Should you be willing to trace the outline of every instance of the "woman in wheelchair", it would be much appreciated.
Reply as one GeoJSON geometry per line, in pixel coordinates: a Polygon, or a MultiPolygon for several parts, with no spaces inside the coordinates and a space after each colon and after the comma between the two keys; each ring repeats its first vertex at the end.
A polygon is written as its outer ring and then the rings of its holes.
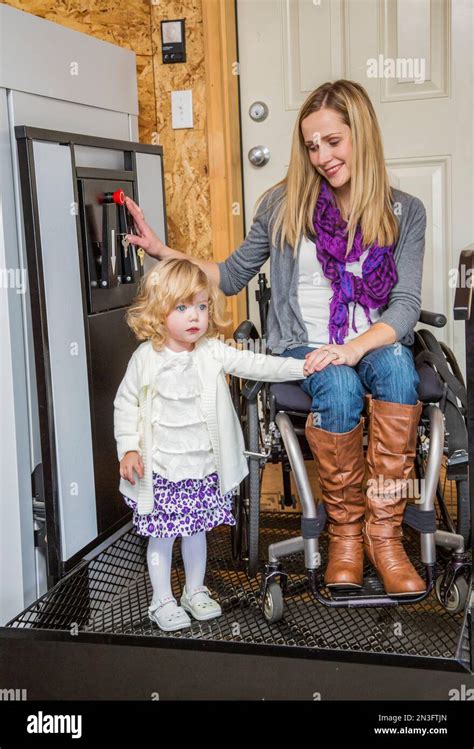
{"type": "MultiPolygon", "coordinates": [[[[402,522],[406,501],[405,487],[414,463],[417,428],[423,406],[417,395],[418,378],[411,348],[420,311],[426,215],[423,203],[416,197],[390,186],[377,117],[365,89],[354,81],[340,80],[323,84],[309,95],[299,111],[294,130],[287,176],[262,194],[247,239],[221,264],[192,258],[227,295],[238,294],[269,258],[272,293],[267,322],[267,346],[273,354],[308,359],[315,372],[300,383],[313,402],[304,430],[316,462],[328,521],[329,559],[324,580],[329,587],[361,587],[365,553],[378,572],[389,596],[419,595],[427,588],[407,556],[402,543],[402,522]],[[367,489],[364,493],[363,418],[364,405],[368,413],[367,489]]],[[[127,197],[127,206],[135,221],[136,235],[128,235],[152,256],[162,259],[184,255],[164,245],[147,224],[139,207],[127,197]]]]}

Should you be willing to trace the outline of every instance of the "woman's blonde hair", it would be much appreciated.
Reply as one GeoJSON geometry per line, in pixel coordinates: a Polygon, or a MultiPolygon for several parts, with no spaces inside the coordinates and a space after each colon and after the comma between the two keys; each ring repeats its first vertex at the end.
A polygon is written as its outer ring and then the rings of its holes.
{"type": "Polygon", "coordinates": [[[351,250],[357,226],[360,222],[364,246],[371,246],[376,240],[379,246],[392,245],[398,238],[399,228],[392,206],[391,188],[385,162],[381,134],[376,115],[368,95],[361,85],[353,81],[341,79],[320,86],[309,95],[299,111],[293,134],[289,167],[285,177],[262,194],[256,204],[256,213],[264,197],[281,186],[282,191],[267,203],[274,219],[272,234],[272,244],[277,247],[277,236],[280,231],[280,248],[283,252],[285,240],[296,252],[301,235],[314,234],[313,215],[323,178],[310,161],[301,128],[302,121],[312,113],[325,109],[333,110],[351,130],[352,148],[351,192],[350,215],[347,228],[347,255],[351,250]]]}
{"type": "Polygon", "coordinates": [[[209,299],[209,326],[205,336],[216,337],[230,321],[226,316],[226,299],[218,288],[196,264],[187,259],[169,259],[158,263],[144,275],[139,284],[137,295],[134,302],[129,308],[126,315],[126,322],[139,340],[151,340],[154,350],[160,350],[167,340],[166,318],[179,303],[190,301],[200,292],[205,291],[209,299]]]}

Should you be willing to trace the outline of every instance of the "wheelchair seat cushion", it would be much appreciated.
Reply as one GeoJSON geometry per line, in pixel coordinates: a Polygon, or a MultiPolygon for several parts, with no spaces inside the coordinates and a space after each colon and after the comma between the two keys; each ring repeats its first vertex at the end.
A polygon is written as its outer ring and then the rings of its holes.
{"type": "MultiPolygon", "coordinates": [[[[270,393],[275,396],[277,410],[288,411],[293,411],[307,414],[311,409],[312,400],[301,388],[298,384],[294,382],[288,383],[275,383],[270,386],[270,393]]],[[[417,388],[419,400],[425,403],[435,403],[440,401],[443,393],[443,387],[441,379],[435,370],[425,362],[416,367],[420,380],[417,388]]]]}
{"type": "Polygon", "coordinates": [[[301,412],[307,414],[311,409],[312,399],[303,391],[299,385],[294,383],[280,383],[272,384],[270,388],[270,393],[274,395],[276,399],[276,404],[277,410],[301,412]]]}

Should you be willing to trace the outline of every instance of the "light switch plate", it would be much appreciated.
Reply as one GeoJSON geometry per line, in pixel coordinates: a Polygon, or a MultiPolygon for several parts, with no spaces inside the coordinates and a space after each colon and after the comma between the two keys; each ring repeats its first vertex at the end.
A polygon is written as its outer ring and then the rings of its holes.
{"type": "Polygon", "coordinates": [[[193,122],[192,90],[184,90],[182,91],[172,91],[171,94],[172,100],[171,104],[172,114],[172,129],[193,128],[193,122]]]}

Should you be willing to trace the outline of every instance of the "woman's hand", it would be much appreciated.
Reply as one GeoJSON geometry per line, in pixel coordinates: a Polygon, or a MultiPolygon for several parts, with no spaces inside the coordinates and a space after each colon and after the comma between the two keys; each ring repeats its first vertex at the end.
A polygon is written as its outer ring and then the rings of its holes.
{"type": "Polygon", "coordinates": [[[135,470],[141,480],[143,478],[144,472],[144,468],[142,459],[140,455],[137,451],[129,451],[124,456],[120,462],[120,476],[128,481],[133,485],[136,483],[133,479],[133,471],[135,470]]]}
{"type": "Polygon", "coordinates": [[[308,368],[310,372],[320,371],[330,364],[337,365],[345,364],[352,367],[356,365],[362,357],[362,352],[350,343],[340,345],[336,344],[325,345],[305,355],[306,363],[305,369],[308,368]]]}
{"type": "Polygon", "coordinates": [[[126,206],[134,221],[136,234],[127,234],[130,243],[141,247],[151,256],[158,259],[166,259],[168,247],[162,242],[146,222],[142,211],[138,205],[130,198],[126,195],[125,200],[126,206]]]}

